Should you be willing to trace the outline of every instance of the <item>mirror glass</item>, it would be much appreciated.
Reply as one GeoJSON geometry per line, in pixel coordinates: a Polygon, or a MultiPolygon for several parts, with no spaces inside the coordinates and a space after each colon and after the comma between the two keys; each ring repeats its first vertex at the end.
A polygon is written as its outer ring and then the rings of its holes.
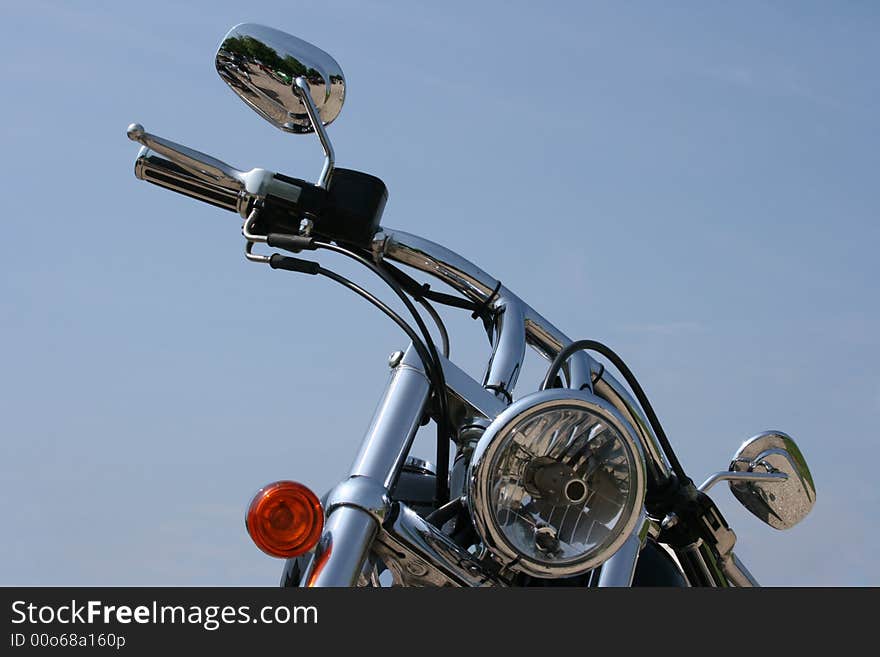
{"type": "Polygon", "coordinates": [[[261,116],[280,129],[294,133],[314,132],[304,102],[292,87],[294,80],[301,76],[308,80],[311,94],[323,124],[328,125],[337,117],[343,105],[345,93],[345,80],[340,66],[329,54],[298,38],[272,28],[254,24],[241,24],[232,28],[223,39],[216,54],[215,65],[219,75],[237,95],[261,116]]]}
{"type": "Polygon", "coordinates": [[[763,482],[730,482],[731,492],[746,508],[763,521],[777,529],[787,529],[797,524],[811,511],[816,498],[815,486],[807,463],[793,439],[782,432],[775,431],[760,434],[743,443],[735,455],[729,469],[734,472],[780,472],[787,475],[788,479],[763,482]]]}

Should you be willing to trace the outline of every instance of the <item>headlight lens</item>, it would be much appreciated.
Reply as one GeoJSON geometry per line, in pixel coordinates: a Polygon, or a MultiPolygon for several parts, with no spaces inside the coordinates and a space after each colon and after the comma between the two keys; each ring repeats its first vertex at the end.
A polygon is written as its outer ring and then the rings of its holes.
{"type": "Polygon", "coordinates": [[[472,519],[487,547],[510,568],[540,577],[562,577],[586,572],[609,558],[633,531],[642,509],[645,489],[644,456],[630,426],[611,405],[586,391],[555,389],[535,393],[515,402],[491,423],[477,445],[470,465],[468,494],[472,519]]]}

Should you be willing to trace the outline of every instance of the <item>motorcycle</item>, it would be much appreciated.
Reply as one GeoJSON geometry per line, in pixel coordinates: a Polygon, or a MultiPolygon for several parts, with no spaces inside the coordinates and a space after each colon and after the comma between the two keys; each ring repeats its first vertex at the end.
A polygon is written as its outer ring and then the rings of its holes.
{"type": "Polygon", "coordinates": [[[779,430],[760,433],[739,446],[727,470],[714,473],[698,486],[686,475],[643,388],[617,352],[594,340],[572,340],[500,282],[460,255],[422,237],[379,225],[388,194],[384,181],[366,173],[337,167],[326,127],[338,116],[345,98],[345,79],[339,64],[327,53],[291,35],[257,24],[234,26],[222,40],[214,60],[219,77],[255,112],[285,133],[316,133],[326,157],[316,183],[259,168],[242,171],[210,156],[149,133],[138,123],[128,127],[128,137],[142,145],[135,161],[135,177],[241,215],[246,259],[280,271],[327,277],[375,305],[409,337],[409,348],[390,356],[391,376],[348,477],[321,498],[301,483],[281,480],[260,489],[247,510],[246,527],[257,547],[285,561],[282,586],[413,586],[757,586],[757,581],[734,552],[736,536],[707,492],[724,480],[738,501],[772,528],[789,529],[810,513],[816,493],[811,473],[794,439],[779,430]],[[449,360],[449,337],[434,304],[468,312],[485,327],[493,351],[480,382],[449,360]],[[412,318],[406,318],[355,282],[302,255],[320,249],[352,259],[388,284],[412,318]],[[514,399],[513,393],[528,345],[551,363],[537,390],[514,399]],[[431,421],[437,429],[436,465],[409,455],[418,429],[431,421]],[[436,277],[456,294],[440,292],[400,268],[436,277]],[[438,327],[439,349],[416,303],[438,327]]]}

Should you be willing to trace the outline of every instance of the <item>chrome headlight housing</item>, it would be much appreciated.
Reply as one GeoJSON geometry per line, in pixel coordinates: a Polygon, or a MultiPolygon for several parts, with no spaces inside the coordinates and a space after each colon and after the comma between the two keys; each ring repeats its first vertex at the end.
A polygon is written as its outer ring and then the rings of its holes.
{"type": "Polygon", "coordinates": [[[645,501],[645,458],[632,428],[613,406],[587,391],[552,389],[533,393],[513,403],[491,422],[476,446],[468,471],[468,505],[476,530],[492,555],[508,568],[538,577],[555,578],[585,573],[611,557],[634,530],[645,501]]]}

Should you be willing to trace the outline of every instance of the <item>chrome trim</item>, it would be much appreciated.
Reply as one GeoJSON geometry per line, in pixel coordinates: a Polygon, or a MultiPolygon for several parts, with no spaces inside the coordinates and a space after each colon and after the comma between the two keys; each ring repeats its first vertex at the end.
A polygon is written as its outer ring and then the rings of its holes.
{"type": "MultiPolygon", "coordinates": [[[[473,453],[467,475],[467,500],[471,518],[477,533],[490,553],[506,568],[538,577],[553,578],[581,574],[602,564],[619,550],[632,535],[637,536],[637,543],[643,540],[648,527],[643,507],[646,489],[645,472],[645,457],[635,433],[628,422],[607,402],[588,392],[565,389],[549,389],[533,393],[513,403],[492,422],[481,437],[473,453]],[[494,492],[489,484],[489,469],[505,434],[509,434],[524,415],[534,415],[560,406],[579,406],[602,418],[613,427],[630,452],[634,471],[634,506],[627,511],[629,515],[609,542],[597,553],[585,559],[583,554],[578,558],[559,563],[549,564],[528,558],[513,546],[498,527],[490,506],[494,492]]],[[[629,556],[623,556],[620,561],[627,564],[629,556]]],[[[637,558],[639,546],[633,558],[637,558]]],[[[634,561],[628,565],[636,566],[634,561]]]]}
{"type": "Polygon", "coordinates": [[[439,356],[447,388],[448,404],[452,426],[463,427],[477,418],[493,419],[505,409],[507,404],[488,391],[455,364],[440,354],[439,356]]]}
{"type": "Polygon", "coordinates": [[[757,470],[768,473],[784,473],[789,475],[784,482],[753,482],[744,483],[730,482],[731,491],[738,501],[757,517],[775,529],[790,529],[809,514],[815,503],[816,497],[815,485],[807,463],[794,440],[788,435],[780,431],[767,431],[752,437],[738,449],[729,467],[731,472],[752,473],[757,470]]]}
{"type": "Polygon", "coordinates": [[[315,553],[304,574],[302,580],[307,587],[351,587],[356,586],[365,565],[369,550],[380,526],[371,515],[358,508],[344,506],[337,508],[327,517],[321,539],[315,549],[315,553]],[[315,575],[316,566],[320,568],[315,575]]]}
{"type": "MultiPolygon", "coordinates": [[[[570,344],[571,340],[530,307],[526,306],[525,313],[525,325],[528,344],[547,360],[552,360],[561,349],[570,344]]],[[[569,387],[576,389],[589,388],[592,392],[592,381],[591,374],[597,364],[583,351],[577,351],[569,360],[564,369],[569,387]]],[[[504,290],[508,294],[512,294],[508,291],[504,290]]]]}
{"type": "Polygon", "coordinates": [[[271,261],[271,256],[256,254],[253,253],[253,248],[256,243],[266,243],[268,240],[268,236],[257,234],[251,232],[259,214],[259,207],[255,204],[244,223],[243,221],[241,233],[246,238],[245,251],[245,256],[248,261],[264,264],[269,264],[271,261]]]}
{"type": "Polygon", "coordinates": [[[328,495],[325,505],[325,511],[327,515],[340,506],[348,506],[358,508],[367,512],[379,522],[383,521],[387,514],[391,504],[387,488],[373,478],[366,476],[352,476],[332,489],[328,495]]]}
{"type": "Polygon", "coordinates": [[[406,351],[400,364],[392,370],[391,378],[385,393],[376,410],[359,452],[352,466],[350,475],[372,477],[388,490],[392,487],[405,461],[420,423],[430,390],[430,383],[422,368],[421,360],[411,345],[406,351]]]}
{"type": "MultiPolygon", "coordinates": [[[[372,246],[374,259],[379,263],[385,257],[436,277],[472,301],[484,304],[497,288],[498,300],[492,305],[496,311],[501,304],[510,304],[512,299],[517,299],[524,321],[526,343],[547,359],[552,359],[561,349],[573,341],[504,286],[498,287],[500,282],[463,257],[440,245],[415,235],[398,230],[384,229],[375,236],[372,246]]],[[[669,477],[670,469],[659,442],[638,404],[624,387],[606,370],[595,384],[593,378],[603,371],[600,365],[584,352],[576,352],[569,361],[568,378],[569,387],[577,389],[586,387],[613,405],[637,431],[648,456],[648,474],[654,482],[663,483],[669,477]]],[[[509,322],[502,322],[499,328],[514,333],[509,343],[519,345],[517,336],[522,330],[509,322]]],[[[507,338],[495,337],[495,344],[506,344],[507,338]]],[[[507,355],[501,355],[507,370],[511,370],[507,355]]]]}
{"type": "MultiPolygon", "coordinates": [[[[341,532],[351,531],[355,544],[369,550],[373,536],[368,537],[363,518],[368,518],[374,529],[387,511],[382,495],[387,496],[405,462],[427,402],[430,386],[417,353],[411,344],[392,369],[390,381],[375,413],[350,472],[350,478],[335,488],[328,503],[327,520],[323,539],[328,545],[316,549],[315,563],[330,548],[330,554],[313,586],[342,585],[334,582],[356,582],[366,557],[356,559],[347,548],[343,557],[337,558],[331,546],[339,543],[341,532]],[[349,521],[355,526],[350,531],[347,525],[349,521]],[[343,520],[338,519],[341,512],[343,520]]],[[[470,418],[475,415],[492,418],[503,410],[503,404],[452,363],[441,356],[451,407],[462,417],[470,418]]]]}
{"type": "Polygon", "coordinates": [[[250,212],[242,225],[242,234],[247,241],[257,243],[266,243],[268,240],[268,236],[251,232],[259,214],[259,208],[255,206],[250,212]]]}
{"type": "Polygon", "coordinates": [[[760,482],[771,483],[774,481],[782,482],[788,480],[788,475],[784,473],[768,473],[723,471],[715,473],[709,476],[698,488],[701,492],[707,492],[716,484],[722,481],[751,482],[760,482]]]}
{"type": "Polygon", "coordinates": [[[431,462],[411,455],[405,460],[404,468],[410,471],[417,471],[426,474],[436,475],[437,471],[435,465],[431,462]]]}
{"type": "Polygon", "coordinates": [[[248,261],[263,264],[268,264],[272,261],[270,256],[253,253],[254,242],[248,241],[245,245],[245,256],[248,261]]]}
{"type": "Polygon", "coordinates": [[[396,584],[407,586],[452,586],[475,587],[499,585],[504,584],[484,570],[473,555],[457,545],[404,504],[396,501],[390,520],[386,522],[373,544],[373,552],[391,572],[396,584]]]}
{"type": "Polygon", "coordinates": [[[284,131],[299,134],[312,132],[314,127],[302,98],[291,88],[295,78],[303,74],[307,77],[321,123],[328,125],[338,116],[345,99],[345,79],[341,68],[332,56],[308,42],[273,28],[261,25],[242,23],[231,28],[222,40],[215,56],[215,67],[220,77],[241,100],[274,126],[284,131]]]}
{"type": "MultiPolygon", "coordinates": [[[[480,303],[485,303],[497,288],[497,299],[493,304],[493,310],[504,300],[517,299],[523,310],[527,342],[547,359],[551,359],[571,340],[504,286],[499,286],[500,282],[469,261],[445,247],[410,233],[383,228],[374,238],[372,249],[377,262],[386,257],[436,277],[471,300],[480,303]]],[[[590,360],[586,353],[579,352],[570,359],[570,387],[579,388],[590,383],[590,360]]]]}
{"type": "Polygon", "coordinates": [[[405,352],[398,350],[396,350],[389,355],[388,362],[388,366],[392,369],[396,367],[401,361],[405,352]]]}
{"type": "Polygon", "coordinates": [[[485,301],[496,287],[499,282],[476,266],[452,251],[440,245],[412,234],[399,231],[383,230],[374,237],[373,248],[374,255],[379,262],[384,256],[427,273],[438,278],[463,294],[471,300],[480,303],[485,301]]]}
{"type": "Polygon", "coordinates": [[[376,511],[385,502],[378,499],[387,495],[402,468],[423,415],[428,397],[430,386],[414,348],[410,344],[398,366],[392,370],[389,383],[379,403],[350,472],[350,478],[335,489],[322,536],[304,579],[310,586],[355,586],[361,574],[374,538],[380,527],[379,518],[386,514],[376,511]],[[311,573],[317,565],[321,568],[313,579],[311,573]],[[351,479],[369,479],[365,484],[351,479]]]}

